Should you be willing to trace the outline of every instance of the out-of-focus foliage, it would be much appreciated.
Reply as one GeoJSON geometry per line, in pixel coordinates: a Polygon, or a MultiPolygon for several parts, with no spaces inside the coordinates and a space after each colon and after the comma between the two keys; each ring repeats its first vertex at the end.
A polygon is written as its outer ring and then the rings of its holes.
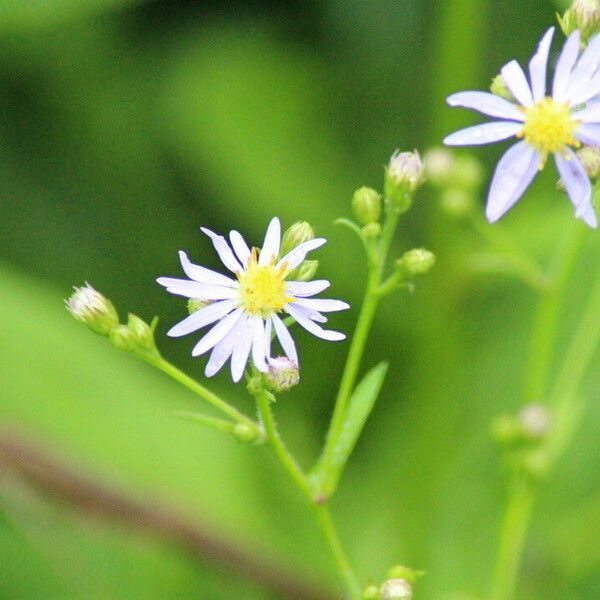
{"type": "MultiPolygon", "coordinates": [[[[499,67],[513,57],[525,61],[558,7],[544,1],[390,0],[297,2],[83,1],[0,2],[0,363],[2,420],[40,438],[53,450],[136,495],[160,498],[244,545],[254,541],[300,571],[336,580],[309,514],[265,448],[252,448],[170,417],[173,410],[194,410],[196,401],[169,381],[116,351],[68,317],[61,303],[71,286],[87,280],[113,300],[119,311],[161,317],[157,337],[165,355],[199,378],[204,362],[188,357],[192,341],[166,339],[165,330],[185,314],[185,306],[154,284],[156,275],[179,274],[176,251],[185,248],[198,263],[218,266],[199,225],[222,231],[236,227],[256,243],[268,219],[277,213],[286,224],[305,218],[330,242],[317,256],[336,296],[347,299],[355,309],[334,317],[341,330],[351,331],[360,301],[364,271],[360,249],[347,231],[332,226],[335,217],[349,214],[352,191],[363,184],[380,188],[384,164],[395,147],[422,149],[471,117],[445,108],[444,94],[461,89],[486,87],[499,67]]],[[[489,578],[503,503],[502,467],[487,433],[493,416],[518,407],[535,298],[511,279],[469,275],[463,259],[482,245],[468,228],[444,217],[433,196],[424,191],[402,223],[395,245],[396,256],[414,244],[431,248],[439,258],[435,270],[416,290],[382,305],[365,358],[364,373],[382,359],[391,361],[386,381],[331,506],[360,577],[382,578],[390,564],[403,563],[428,571],[416,590],[420,598],[444,599],[456,591],[483,597],[489,578]]],[[[181,551],[115,526],[87,522],[0,473],[0,598],[142,597],[265,598],[247,584],[190,561],[181,551]]],[[[525,560],[521,599],[600,598],[598,526],[600,414],[593,404],[585,424],[540,499],[525,560]]],[[[347,344],[321,344],[298,332],[303,381],[274,407],[285,437],[306,466],[316,457],[324,434],[347,344]]],[[[504,223],[538,257],[547,257],[572,213],[546,172],[504,223]]],[[[591,281],[597,276],[598,235],[590,233],[568,296],[560,334],[566,340],[591,281]]],[[[213,385],[249,413],[254,410],[242,389],[233,392],[223,375],[213,385]]],[[[476,150],[491,168],[500,150],[476,150]]],[[[591,376],[585,391],[598,397],[600,382],[591,376]]]]}

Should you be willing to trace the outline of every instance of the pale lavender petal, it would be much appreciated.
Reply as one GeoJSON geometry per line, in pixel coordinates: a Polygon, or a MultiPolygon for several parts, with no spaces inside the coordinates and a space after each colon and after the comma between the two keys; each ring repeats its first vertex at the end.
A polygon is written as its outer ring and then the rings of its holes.
{"type": "Polygon", "coordinates": [[[293,304],[322,312],[331,312],[345,310],[350,308],[350,305],[343,301],[331,299],[299,299],[293,304]]]}
{"type": "Polygon", "coordinates": [[[251,255],[251,251],[243,238],[239,232],[232,230],[229,235],[231,244],[236,255],[243,267],[245,268],[251,255]]]}
{"type": "Polygon", "coordinates": [[[223,300],[225,301],[216,302],[196,311],[174,326],[166,334],[171,337],[180,337],[186,335],[220,319],[233,310],[237,304],[237,300],[223,300]]]}
{"type": "Polygon", "coordinates": [[[544,98],[546,91],[546,77],[548,56],[554,32],[554,27],[551,27],[545,34],[542,39],[535,54],[530,61],[529,66],[529,71],[533,98],[536,102],[544,98]]]}
{"type": "Polygon", "coordinates": [[[243,309],[237,309],[220,321],[204,335],[194,347],[192,351],[192,356],[198,356],[206,352],[212,348],[225,337],[236,324],[243,313],[243,309]]]}
{"type": "Polygon", "coordinates": [[[512,94],[521,105],[528,107],[533,104],[533,100],[531,91],[525,75],[521,67],[517,61],[513,60],[501,68],[501,74],[504,81],[512,94]]]}
{"type": "Polygon", "coordinates": [[[588,103],[585,108],[577,112],[573,113],[572,118],[583,123],[600,123],[600,103],[588,103]]]}
{"type": "Polygon", "coordinates": [[[531,182],[538,170],[540,159],[536,151],[529,146],[526,142],[522,141],[511,147],[503,156],[498,163],[490,188],[486,209],[486,215],[489,221],[493,223],[506,213],[517,201],[531,182]]]}
{"type": "Polygon", "coordinates": [[[316,322],[321,323],[325,323],[329,320],[327,318],[316,310],[301,306],[297,302],[293,302],[293,306],[308,318],[316,322]]]}
{"type": "Polygon", "coordinates": [[[288,358],[297,365],[299,364],[298,357],[294,342],[289,332],[280,318],[275,314],[271,314],[271,320],[277,336],[283,350],[288,358]]]}
{"type": "Polygon", "coordinates": [[[239,295],[239,289],[210,284],[205,284],[194,281],[178,279],[176,278],[160,277],[156,281],[161,285],[167,288],[170,293],[190,298],[196,298],[206,300],[220,300],[237,298],[239,295]]]}
{"type": "Polygon", "coordinates": [[[278,218],[274,217],[269,224],[260,253],[259,260],[259,265],[265,265],[274,263],[279,253],[281,236],[280,223],[278,218]]]}
{"type": "Polygon", "coordinates": [[[593,228],[597,228],[597,218],[591,200],[592,187],[588,177],[584,169],[576,155],[570,148],[566,148],[567,157],[563,157],[559,152],[554,154],[556,165],[569,196],[570,199],[576,210],[576,217],[581,219],[593,228]]]}
{"type": "Polygon", "coordinates": [[[449,135],[443,140],[444,144],[453,146],[456,145],[483,145],[503,140],[508,138],[514,136],[522,130],[524,124],[520,123],[507,121],[497,121],[473,126],[460,130],[449,135]]]}
{"type": "Polygon", "coordinates": [[[266,361],[267,353],[267,348],[265,334],[265,322],[258,316],[253,316],[253,323],[252,346],[252,359],[255,366],[259,371],[264,372],[268,371],[268,366],[266,361]]]}
{"type": "Polygon", "coordinates": [[[552,90],[552,97],[557,101],[567,100],[566,95],[568,91],[571,74],[579,53],[580,35],[578,29],[569,36],[564,45],[556,66],[552,90]]]}
{"type": "Polygon", "coordinates": [[[179,250],[179,256],[182,267],[187,276],[193,280],[202,283],[221,285],[231,287],[237,285],[237,282],[226,276],[201,266],[191,263],[185,252],[179,250]]]}
{"type": "Polygon", "coordinates": [[[292,270],[303,262],[308,252],[309,252],[321,246],[327,242],[324,238],[315,238],[300,244],[280,259],[276,266],[279,268],[285,262],[288,270],[292,270]]]}
{"type": "Polygon", "coordinates": [[[265,354],[267,362],[271,359],[271,352],[272,330],[272,321],[269,317],[265,323],[265,354]]]}
{"type": "Polygon", "coordinates": [[[245,314],[236,325],[235,329],[239,334],[238,340],[235,342],[231,359],[231,373],[233,381],[237,383],[241,378],[246,367],[252,344],[254,331],[250,316],[245,314]]]}
{"type": "Polygon", "coordinates": [[[303,327],[308,331],[319,338],[331,341],[337,341],[342,340],[346,337],[343,333],[329,330],[324,330],[301,312],[295,309],[292,304],[289,304],[283,309],[287,312],[303,327]]]}
{"type": "Polygon", "coordinates": [[[291,281],[287,282],[286,292],[294,296],[307,297],[317,294],[326,289],[330,286],[330,282],[326,280],[314,280],[309,282],[291,281]]]}
{"type": "Polygon", "coordinates": [[[454,108],[458,106],[475,110],[486,115],[503,118],[509,120],[524,121],[524,113],[517,108],[517,106],[502,98],[493,94],[487,92],[473,91],[466,91],[453,94],[447,98],[447,103],[454,108]]]}
{"type": "Polygon", "coordinates": [[[600,93],[600,71],[597,71],[590,81],[579,89],[574,91],[568,90],[568,94],[566,100],[573,106],[585,103],[600,93]]]}
{"type": "Polygon", "coordinates": [[[207,228],[201,227],[201,231],[211,238],[211,240],[216,251],[226,268],[235,273],[236,273],[242,270],[240,263],[238,262],[224,237],[213,232],[207,228]]]}
{"type": "Polygon", "coordinates": [[[591,80],[600,66],[600,34],[595,36],[589,41],[587,46],[578,61],[572,73],[568,88],[570,92],[575,93],[579,91],[582,87],[587,85],[591,80]]]}
{"type": "Polygon", "coordinates": [[[600,124],[585,124],[579,126],[575,133],[575,137],[584,144],[596,147],[600,147],[600,124]]]}
{"type": "Polygon", "coordinates": [[[227,333],[223,339],[214,346],[211,353],[205,368],[205,374],[207,377],[211,377],[217,373],[225,364],[232,354],[233,348],[239,337],[236,326],[227,333]]]}

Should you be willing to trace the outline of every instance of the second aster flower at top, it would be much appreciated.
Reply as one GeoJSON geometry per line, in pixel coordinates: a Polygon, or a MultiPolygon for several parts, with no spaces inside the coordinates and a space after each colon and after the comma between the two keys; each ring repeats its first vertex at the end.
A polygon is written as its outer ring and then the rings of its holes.
{"type": "Polygon", "coordinates": [[[462,129],[446,137],[444,143],[448,145],[481,145],[516,137],[521,140],[510,148],[499,161],[489,191],[486,210],[488,221],[494,222],[504,215],[521,197],[539,170],[544,167],[548,154],[553,154],[556,166],[575,211],[575,216],[583,220],[591,227],[597,227],[597,219],[591,201],[591,183],[579,159],[573,150],[583,144],[600,148],[600,104],[593,101],[600,92],[600,35],[594,37],[580,56],[580,31],[573,32],[566,41],[557,62],[550,95],[546,95],[546,75],[549,51],[554,31],[553,27],[546,32],[529,64],[529,81],[519,64],[513,60],[501,69],[502,77],[516,104],[490,93],[474,91],[459,92],[448,97],[448,104],[472,109],[500,120],[462,129]]]}
{"type": "Polygon", "coordinates": [[[338,300],[310,298],[330,286],[327,280],[301,281],[289,281],[285,278],[304,261],[308,252],[321,246],[327,241],[322,238],[315,238],[300,244],[279,258],[281,238],[280,221],[274,217],[269,224],[261,250],[249,247],[237,230],[229,233],[230,245],[224,237],[205,228],[201,229],[212,241],[214,247],[225,267],[234,274],[233,278],[191,263],[184,252],[179,253],[182,266],[189,280],[161,277],[156,280],[174,294],[210,302],[170,329],[168,336],[177,337],[191,333],[205,326],[216,323],[193,348],[192,355],[198,356],[211,351],[205,371],[207,376],[214,376],[230,358],[232,378],[236,382],[240,380],[251,354],[253,363],[260,372],[267,372],[271,361],[271,339],[273,329],[288,359],[298,366],[298,356],[293,339],[279,315],[284,311],[309,332],[325,340],[335,341],[344,339],[345,335],[335,331],[325,330],[318,324],[328,321],[321,313],[347,309],[350,305],[338,300]]]}

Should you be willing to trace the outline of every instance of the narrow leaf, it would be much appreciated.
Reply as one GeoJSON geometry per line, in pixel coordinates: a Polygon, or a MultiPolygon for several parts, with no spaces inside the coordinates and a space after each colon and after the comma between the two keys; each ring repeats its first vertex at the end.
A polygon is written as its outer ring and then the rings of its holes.
{"type": "Polygon", "coordinates": [[[321,495],[328,497],[334,492],[346,463],[353,450],[378,397],[386,375],[388,364],[382,361],[368,372],[356,387],[349,401],[339,437],[331,455],[331,460],[329,464],[323,464],[319,466],[315,475],[315,481],[321,495]]]}

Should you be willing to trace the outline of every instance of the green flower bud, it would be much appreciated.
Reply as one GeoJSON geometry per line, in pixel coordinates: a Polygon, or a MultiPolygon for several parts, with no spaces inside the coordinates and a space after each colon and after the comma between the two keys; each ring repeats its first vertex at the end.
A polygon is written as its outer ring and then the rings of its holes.
{"type": "Polygon", "coordinates": [[[600,148],[597,148],[589,146],[584,146],[576,152],[576,153],[582,164],[589,178],[594,181],[600,177],[600,148]]]}
{"type": "Polygon", "coordinates": [[[94,332],[107,337],[111,331],[119,325],[119,317],[117,312],[112,303],[99,292],[86,283],[83,287],[74,287],[74,292],[70,298],[65,303],[67,310],[78,320],[82,322],[90,328],[94,332]]]}
{"type": "Polygon", "coordinates": [[[277,393],[287,391],[299,383],[299,371],[298,366],[286,357],[281,356],[270,360],[270,365],[269,370],[265,375],[265,381],[268,387],[273,391],[277,393]]]}
{"type": "Polygon", "coordinates": [[[510,91],[502,75],[498,74],[492,81],[490,88],[491,93],[511,102],[515,102],[516,100],[510,91]]]}
{"type": "Polygon", "coordinates": [[[189,298],[187,304],[187,310],[190,315],[207,306],[213,302],[209,300],[205,300],[194,298],[189,298]]]}
{"type": "Polygon", "coordinates": [[[289,227],[284,233],[282,237],[280,255],[283,256],[304,242],[314,239],[315,233],[311,225],[305,221],[298,221],[289,227]]]}
{"type": "Polygon", "coordinates": [[[562,28],[568,31],[567,35],[578,28],[581,33],[582,41],[585,42],[592,36],[600,30],[600,0],[574,0],[562,19],[559,19],[562,28]]]}
{"type": "Polygon", "coordinates": [[[476,191],[480,187],[483,180],[483,169],[481,164],[476,158],[471,155],[460,155],[455,157],[454,166],[451,183],[452,187],[463,189],[466,191],[476,191]]]}
{"type": "Polygon", "coordinates": [[[287,277],[288,280],[299,281],[309,281],[313,279],[318,269],[319,264],[319,260],[305,260],[295,269],[290,272],[287,277]]]}
{"type": "Polygon", "coordinates": [[[449,185],[450,180],[454,167],[454,156],[452,152],[445,148],[441,147],[434,147],[426,151],[423,158],[427,180],[433,185],[439,187],[445,187],[449,185]]]}
{"type": "Polygon", "coordinates": [[[395,151],[391,158],[385,172],[384,193],[386,198],[396,210],[402,213],[407,211],[412,204],[412,198],[413,194],[424,181],[425,177],[425,169],[418,152],[403,152],[395,151]]]}
{"type": "Polygon", "coordinates": [[[379,587],[374,584],[369,584],[364,590],[362,596],[362,600],[379,600],[379,587]]]}
{"type": "Polygon", "coordinates": [[[397,262],[397,267],[401,269],[407,276],[412,276],[425,274],[430,271],[434,264],[436,259],[434,253],[422,248],[417,248],[407,251],[397,262]]]}
{"type": "Polygon", "coordinates": [[[381,195],[373,189],[368,187],[361,187],[354,192],[352,203],[352,207],[357,221],[362,225],[368,225],[379,221],[381,214],[381,195]]]}
{"type": "Polygon", "coordinates": [[[258,436],[258,430],[245,423],[237,423],[233,428],[232,434],[240,441],[243,442],[252,442],[256,440],[258,436]]]}
{"type": "Polygon", "coordinates": [[[374,238],[378,237],[381,233],[381,227],[380,223],[371,223],[364,226],[361,231],[366,238],[374,238]]]}
{"type": "Polygon", "coordinates": [[[459,188],[451,188],[444,191],[440,196],[440,208],[449,216],[455,218],[461,218],[470,213],[474,205],[474,198],[472,194],[459,188]]]}
{"type": "Polygon", "coordinates": [[[553,422],[552,416],[549,410],[544,406],[540,404],[530,404],[521,408],[517,416],[518,420],[523,436],[527,441],[536,442],[543,440],[548,434],[552,428],[553,422]]]}
{"type": "Polygon", "coordinates": [[[396,578],[394,579],[389,579],[383,583],[380,589],[380,600],[412,600],[413,596],[412,586],[405,580],[400,578],[396,578]]]}
{"type": "Polygon", "coordinates": [[[115,347],[121,350],[130,352],[140,355],[158,355],[154,339],[154,330],[157,323],[157,318],[149,325],[136,315],[130,313],[128,316],[128,321],[127,325],[121,325],[110,332],[109,338],[115,347]]]}

